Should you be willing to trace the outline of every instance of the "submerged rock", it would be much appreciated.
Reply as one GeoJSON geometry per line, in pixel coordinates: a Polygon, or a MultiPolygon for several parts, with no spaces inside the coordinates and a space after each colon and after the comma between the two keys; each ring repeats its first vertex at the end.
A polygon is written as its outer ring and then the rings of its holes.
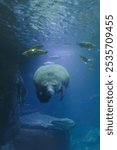
{"type": "Polygon", "coordinates": [[[68,130],[74,127],[75,126],[75,122],[73,120],[66,118],[65,118],[58,120],[54,120],[51,122],[56,128],[63,129],[67,129],[68,130]]]}
{"type": "Polygon", "coordinates": [[[13,142],[11,141],[9,142],[8,143],[1,146],[0,149],[1,150],[14,150],[13,142]]]}
{"type": "Polygon", "coordinates": [[[47,115],[39,114],[41,113],[37,112],[35,113],[23,116],[21,119],[21,125],[22,127],[35,128],[40,128],[51,129],[55,129],[68,130],[74,127],[75,126],[75,122],[73,120],[66,118],[57,118],[47,115]]]}
{"type": "Polygon", "coordinates": [[[14,150],[71,150],[70,140],[70,136],[69,129],[70,129],[74,126],[75,122],[70,119],[66,118],[62,119],[53,117],[47,115],[43,115],[38,112],[32,114],[26,115],[21,118],[21,129],[20,133],[15,140],[14,145],[14,150]]]}

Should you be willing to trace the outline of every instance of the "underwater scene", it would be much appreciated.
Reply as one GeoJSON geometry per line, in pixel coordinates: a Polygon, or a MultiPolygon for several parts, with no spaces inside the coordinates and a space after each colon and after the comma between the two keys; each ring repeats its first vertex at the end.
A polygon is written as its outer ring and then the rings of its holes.
{"type": "Polygon", "coordinates": [[[0,150],[100,150],[100,1],[98,0],[0,0],[0,82],[0,150]]]}

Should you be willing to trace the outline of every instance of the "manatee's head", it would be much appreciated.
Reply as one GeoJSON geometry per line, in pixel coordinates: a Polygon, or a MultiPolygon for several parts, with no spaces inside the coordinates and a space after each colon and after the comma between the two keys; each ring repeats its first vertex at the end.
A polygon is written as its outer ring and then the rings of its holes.
{"type": "Polygon", "coordinates": [[[45,103],[49,102],[49,101],[54,94],[55,92],[53,87],[51,86],[46,86],[48,87],[44,88],[39,91],[37,91],[37,95],[39,100],[41,103],[45,103]]]}

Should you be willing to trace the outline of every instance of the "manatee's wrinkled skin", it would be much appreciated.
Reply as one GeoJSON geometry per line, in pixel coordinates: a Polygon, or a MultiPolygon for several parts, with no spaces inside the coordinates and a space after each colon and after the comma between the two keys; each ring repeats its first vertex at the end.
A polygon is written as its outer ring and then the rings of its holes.
{"type": "Polygon", "coordinates": [[[37,93],[36,91],[38,97],[40,101],[40,102],[44,103],[49,101],[52,96],[56,93],[61,93],[61,99],[63,99],[64,90],[66,89],[69,83],[69,75],[67,71],[63,66],[56,64],[52,64],[50,65],[41,66],[39,69],[38,68],[33,77],[34,84],[36,88],[37,93]]]}

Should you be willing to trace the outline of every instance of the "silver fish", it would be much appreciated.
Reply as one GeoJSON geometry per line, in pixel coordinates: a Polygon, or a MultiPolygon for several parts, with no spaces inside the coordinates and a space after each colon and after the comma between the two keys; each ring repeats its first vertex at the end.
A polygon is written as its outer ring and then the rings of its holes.
{"type": "Polygon", "coordinates": [[[36,46],[35,46],[26,51],[23,52],[22,55],[28,57],[36,56],[44,54],[47,54],[49,52],[45,50],[42,50],[41,47],[43,46],[38,45],[36,46]]]}
{"type": "Polygon", "coordinates": [[[87,56],[80,55],[80,59],[86,64],[88,64],[94,60],[86,57],[87,56]]]}
{"type": "Polygon", "coordinates": [[[96,48],[96,45],[90,42],[83,41],[83,42],[76,43],[81,47],[86,48],[88,48],[89,50],[92,49],[96,48]]]}

